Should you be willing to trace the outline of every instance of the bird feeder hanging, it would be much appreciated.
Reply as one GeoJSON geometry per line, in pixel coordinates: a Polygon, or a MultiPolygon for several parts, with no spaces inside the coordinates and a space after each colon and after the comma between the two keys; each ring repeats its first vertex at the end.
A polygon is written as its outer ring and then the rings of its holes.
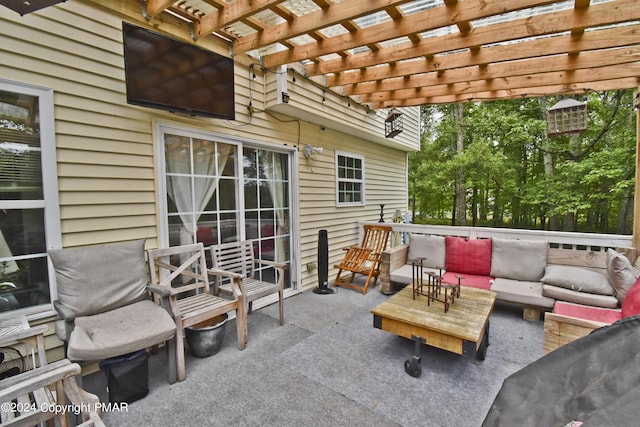
{"type": "Polygon", "coordinates": [[[587,103],[568,98],[564,98],[547,110],[546,114],[547,130],[547,136],[554,136],[566,134],[575,134],[583,132],[587,129],[587,103]]]}
{"type": "Polygon", "coordinates": [[[392,108],[389,113],[385,121],[385,134],[386,138],[392,138],[394,137],[403,131],[403,118],[401,113],[392,108]]]}

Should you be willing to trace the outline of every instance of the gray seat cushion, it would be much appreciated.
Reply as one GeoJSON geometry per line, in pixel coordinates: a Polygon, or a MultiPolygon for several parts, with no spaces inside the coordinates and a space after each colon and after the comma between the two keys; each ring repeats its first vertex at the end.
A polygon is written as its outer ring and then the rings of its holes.
{"type": "Polygon", "coordinates": [[[597,307],[612,308],[618,308],[618,299],[612,295],[603,295],[577,291],[562,287],[544,284],[543,287],[543,295],[550,298],[554,298],[558,300],[597,307]]]}
{"type": "Polygon", "coordinates": [[[496,292],[498,300],[522,304],[526,306],[542,307],[552,309],[555,301],[555,299],[543,296],[542,282],[533,282],[499,278],[495,278],[491,286],[490,290],[496,292]]]}
{"type": "Polygon", "coordinates": [[[539,282],[543,277],[547,260],[547,255],[548,241],[534,241],[510,239],[492,238],[491,276],[501,278],[535,282],[539,282]]]}
{"type": "Polygon", "coordinates": [[[144,300],[103,313],[90,316],[76,317],[75,322],[75,327],[70,337],[67,357],[74,361],[99,360],[126,354],[147,348],[167,341],[175,335],[176,326],[172,318],[166,310],[149,300],[144,300]]]}

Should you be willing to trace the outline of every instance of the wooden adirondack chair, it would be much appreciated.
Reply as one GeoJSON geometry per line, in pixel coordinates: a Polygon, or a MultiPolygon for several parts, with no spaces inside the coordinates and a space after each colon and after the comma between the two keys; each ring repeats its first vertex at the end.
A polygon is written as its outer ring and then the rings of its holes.
{"type": "Polygon", "coordinates": [[[364,237],[361,245],[344,248],[346,252],[344,259],[338,264],[334,266],[338,271],[335,281],[335,285],[355,289],[361,291],[363,295],[367,292],[369,286],[375,287],[379,273],[379,261],[381,254],[386,248],[390,234],[392,230],[392,226],[382,225],[364,225],[364,237]],[[356,274],[366,275],[367,278],[363,286],[353,283],[356,274]],[[343,271],[347,271],[351,273],[347,281],[340,277],[343,271]]]}

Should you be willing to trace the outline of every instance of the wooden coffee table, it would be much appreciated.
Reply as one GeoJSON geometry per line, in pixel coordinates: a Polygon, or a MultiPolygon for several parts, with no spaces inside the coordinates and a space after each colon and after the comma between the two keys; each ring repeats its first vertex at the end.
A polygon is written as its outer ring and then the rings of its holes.
{"type": "Polygon", "coordinates": [[[445,314],[443,302],[432,302],[428,305],[426,296],[418,295],[414,300],[412,286],[407,286],[372,310],[374,327],[416,341],[416,355],[405,363],[405,369],[411,376],[419,376],[421,372],[419,350],[422,343],[458,354],[484,360],[489,342],[489,318],[493,310],[496,294],[490,291],[462,286],[460,295],[445,314]]]}

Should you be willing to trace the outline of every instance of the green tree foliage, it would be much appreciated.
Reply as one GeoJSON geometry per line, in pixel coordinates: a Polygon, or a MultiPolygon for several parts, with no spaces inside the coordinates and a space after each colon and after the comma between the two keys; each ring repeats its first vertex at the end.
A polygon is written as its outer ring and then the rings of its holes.
{"type": "Polygon", "coordinates": [[[456,171],[464,170],[468,224],[480,226],[503,226],[626,234],[631,234],[636,156],[636,115],[633,109],[633,91],[613,91],[573,96],[588,103],[588,129],[581,134],[547,138],[545,117],[548,106],[554,105],[561,97],[541,99],[525,98],[518,100],[477,102],[464,104],[464,149],[459,153],[456,147],[456,131],[452,118],[452,105],[424,106],[422,110],[422,136],[421,151],[410,154],[409,163],[411,206],[418,214],[416,222],[450,224],[454,211],[456,171]]]}

